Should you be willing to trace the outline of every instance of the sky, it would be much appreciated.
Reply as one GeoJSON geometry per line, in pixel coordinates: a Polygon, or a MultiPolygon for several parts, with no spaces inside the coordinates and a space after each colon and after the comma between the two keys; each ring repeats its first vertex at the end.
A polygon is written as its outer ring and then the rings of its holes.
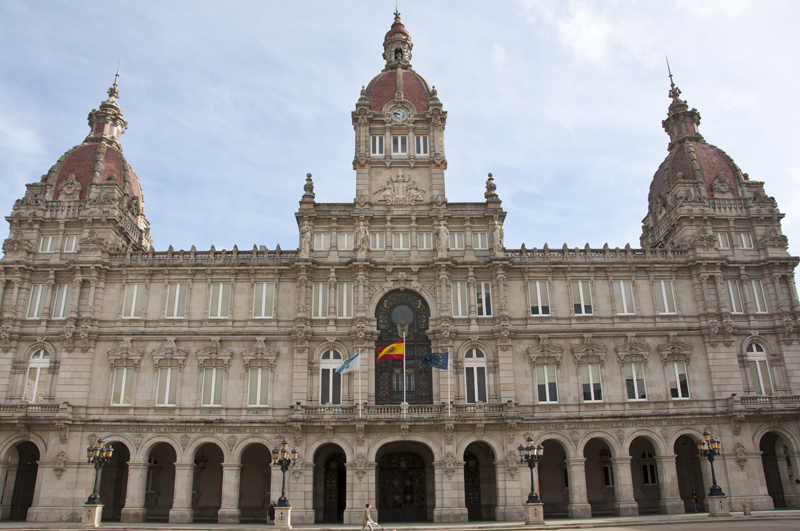
{"type": "MultiPolygon", "coordinates": [[[[436,88],[446,111],[447,198],[451,202],[483,202],[487,173],[493,173],[507,216],[504,227],[506,248],[551,246],[638,247],[651,178],[667,154],[668,137],[661,127],[670,99],[665,55],[684,99],[701,113],[704,139],[728,153],[740,167],[777,199],[792,253],[800,253],[795,238],[800,238],[800,106],[796,97],[800,92],[800,2],[752,0],[597,1],[587,0],[399,0],[399,10],[414,42],[412,66],[436,88]]],[[[155,249],[252,248],[253,244],[297,248],[296,212],[307,173],[313,174],[317,202],[352,202],[355,196],[354,135],[350,116],[362,87],[383,69],[382,42],[392,23],[396,0],[158,1],[3,0],[0,5],[0,212],[7,216],[29,182],[37,182],[65,151],[82,142],[88,133],[87,114],[105,98],[121,56],[119,104],[129,125],[121,140],[125,156],[141,180],[155,249]]]]}

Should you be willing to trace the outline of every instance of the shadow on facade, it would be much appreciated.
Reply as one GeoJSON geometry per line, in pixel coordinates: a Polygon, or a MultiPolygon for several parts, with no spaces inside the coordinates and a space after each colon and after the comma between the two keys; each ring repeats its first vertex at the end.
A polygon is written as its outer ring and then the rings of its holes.
{"type": "Polygon", "coordinates": [[[38,461],[40,457],[39,449],[33,442],[25,441],[17,445],[14,450],[8,452],[9,465],[2,494],[2,512],[0,519],[5,520],[26,520],[28,510],[33,504],[38,472],[38,461]]]}
{"type": "Polygon", "coordinates": [[[335,444],[327,444],[320,447],[316,452],[314,458],[314,510],[316,522],[333,523],[342,523],[347,501],[346,482],[346,457],[343,449],[335,444]]]}
{"type": "Polygon", "coordinates": [[[128,447],[123,443],[117,441],[111,443],[114,450],[111,460],[104,466],[101,472],[101,479],[99,492],[101,501],[104,505],[102,517],[103,521],[119,521],[125,504],[128,478],[128,463],[130,459],[130,453],[128,447]]]}
{"type": "Polygon", "coordinates": [[[173,447],[167,443],[158,443],[150,452],[148,459],[148,467],[145,488],[145,495],[146,521],[167,521],[173,505],[175,477],[175,471],[176,453],[173,447]]]}
{"type": "Polygon", "coordinates": [[[246,447],[241,456],[240,491],[239,507],[241,512],[240,520],[244,522],[250,521],[263,523],[267,517],[267,513],[270,500],[271,484],[271,455],[268,447],[260,443],[255,443],[246,447]]]}

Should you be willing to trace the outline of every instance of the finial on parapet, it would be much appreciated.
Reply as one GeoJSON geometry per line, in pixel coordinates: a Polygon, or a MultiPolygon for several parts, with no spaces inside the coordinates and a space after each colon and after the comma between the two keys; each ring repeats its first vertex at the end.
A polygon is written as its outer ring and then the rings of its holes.
{"type": "Polygon", "coordinates": [[[499,198],[496,192],[496,184],[494,183],[493,174],[488,172],[488,178],[486,182],[486,190],[484,195],[487,200],[496,200],[499,198]]]}
{"type": "Polygon", "coordinates": [[[304,189],[303,200],[306,201],[313,201],[315,197],[314,189],[314,185],[312,179],[312,174],[309,172],[306,176],[306,181],[303,188],[304,189]]]}

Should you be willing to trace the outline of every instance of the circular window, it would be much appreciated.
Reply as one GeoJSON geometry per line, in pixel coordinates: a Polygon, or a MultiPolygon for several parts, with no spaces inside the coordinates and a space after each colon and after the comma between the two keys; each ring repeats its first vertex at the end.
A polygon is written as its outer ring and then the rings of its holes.
{"type": "Polygon", "coordinates": [[[397,324],[404,322],[410,324],[413,322],[413,310],[409,306],[405,305],[397,305],[392,311],[391,317],[394,323],[397,324]]]}

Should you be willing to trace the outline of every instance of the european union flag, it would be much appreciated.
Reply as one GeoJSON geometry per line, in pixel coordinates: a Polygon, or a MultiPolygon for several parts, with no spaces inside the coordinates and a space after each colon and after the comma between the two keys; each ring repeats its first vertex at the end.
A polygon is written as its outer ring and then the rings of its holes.
{"type": "Polygon", "coordinates": [[[425,357],[420,363],[420,367],[429,367],[447,370],[448,366],[449,353],[444,353],[432,353],[425,357]]]}

